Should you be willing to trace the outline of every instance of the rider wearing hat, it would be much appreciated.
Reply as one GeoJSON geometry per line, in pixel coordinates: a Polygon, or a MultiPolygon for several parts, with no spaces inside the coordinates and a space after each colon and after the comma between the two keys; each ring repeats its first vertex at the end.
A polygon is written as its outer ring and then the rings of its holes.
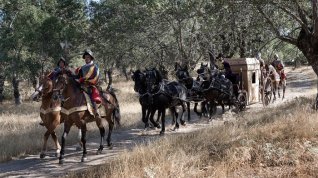
{"type": "Polygon", "coordinates": [[[286,77],[285,73],[284,72],[284,65],[282,61],[280,60],[279,59],[278,54],[275,54],[274,57],[274,61],[272,62],[272,66],[274,66],[274,67],[279,74],[281,79],[285,79],[286,77]]]}
{"type": "Polygon", "coordinates": [[[62,57],[60,57],[59,62],[58,60],[57,66],[48,76],[48,78],[52,79],[50,80],[55,80],[60,73],[64,72],[67,66],[67,64],[64,58],[62,57]]]}
{"type": "Polygon", "coordinates": [[[92,51],[90,50],[85,50],[82,57],[85,61],[86,64],[81,67],[77,68],[75,72],[76,74],[76,81],[86,88],[88,88],[89,93],[92,101],[93,101],[93,105],[95,110],[95,113],[98,114],[97,111],[97,105],[99,105],[102,101],[98,90],[96,87],[97,83],[98,85],[99,77],[99,70],[98,66],[94,63],[94,56],[92,51]]]}

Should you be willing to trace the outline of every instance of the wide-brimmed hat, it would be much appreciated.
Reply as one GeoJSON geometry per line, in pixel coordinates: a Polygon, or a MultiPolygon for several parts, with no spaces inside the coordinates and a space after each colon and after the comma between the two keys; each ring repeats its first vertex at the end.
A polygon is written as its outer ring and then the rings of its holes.
{"type": "Polygon", "coordinates": [[[57,66],[59,66],[60,61],[63,61],[65,66],[67,65],[65,58],[61,57],[60,58],[58,62],[57,61],[57,66]]]}
{"type": "Polygon", "coordinates": [[[85,55],[90,55],[93,60],[94,58],[94,56],[92,51],[88,49],[86,49],[83,54],[82,58],[85,59],[85,55]]]}

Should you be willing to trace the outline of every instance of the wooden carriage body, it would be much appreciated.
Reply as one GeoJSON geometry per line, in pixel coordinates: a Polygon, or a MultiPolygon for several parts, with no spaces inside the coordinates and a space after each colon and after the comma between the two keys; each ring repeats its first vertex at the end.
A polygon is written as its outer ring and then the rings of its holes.
{"type": "Polygon", "coordinates": [[[259,90],[260,66],[259,61],[255,58],[228,58],[223,60],[227,61],[230,65],[233,73],[241,76],[241,90],[245,90],[247,94],[247,105],[259,102],[260,101],[259,94],[259,90]]]}

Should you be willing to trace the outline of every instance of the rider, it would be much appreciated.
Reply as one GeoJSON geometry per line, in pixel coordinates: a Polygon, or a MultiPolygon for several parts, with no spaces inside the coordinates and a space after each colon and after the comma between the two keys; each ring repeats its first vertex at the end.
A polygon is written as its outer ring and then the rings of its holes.
{"type": "Polygon", "coordinates": [[[280,75],[280,78],[283,79],[287,78],[286,77],[285,73],[284,72],[284,65],[282,61],[280,60],[279,59],[278,54],[275,54],[274,57],[274,59],[272,63],[271,62],[272,66],[274,66],[276,70],[280,75]]]}
{"type": "Polygon", "coordinates": [[[223,78],[224,77],[232,81],[233,79],[233,73],[230,65],[228,61],[224,60],[224,58],[222,54],[221,53],[217,56],[216,60],[217,59],[216,65],[219,70],[219,71],[224,72],[223,78]]]}
{"type": "Polygon", "coordinates": [[[64,58],[62,57],[60,57],[59,62],[58,60],[57,66],[48,76],[48,78],[52,79],[50,80],[55,80],[59,74],[65,71],[67,67],[67,64],[64,58]]]}
{"type": "Polygon", "coordinates": [[[82,58],[85,59],[85,65],[76,69],[76,75],[75,80],[83,86],[89,90],[88,94],[90,95],[95,111],[96,116],[98,116],[97,107],[101,104],[102,100],[100,96],[99,92],[96,86],[98,84],[99,78],[99,70],[98,66],[94,63],[94,56],[92,51],[88,49],[84,51],[82,58]]]}

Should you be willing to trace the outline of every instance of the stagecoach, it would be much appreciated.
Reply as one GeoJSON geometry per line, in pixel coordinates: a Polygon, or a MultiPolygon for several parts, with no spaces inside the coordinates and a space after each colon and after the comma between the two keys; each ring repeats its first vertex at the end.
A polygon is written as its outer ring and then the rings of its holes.
{"type": "MultiPolygon", "coordinates": [[[[230,65],[233,73],[240,76],[240,86],[239,91],[246,96],[246,106],[255,103],[262,102],[263,106],[267,106],[271,102],[272,98],[273,92],[272,80],[268,73],[265,69],[261,70],[259,61],[255,58],[233,58],[229,59],[225,59],[230,65]]],[[[243,99],[238,98],[241,100],[243,99]]]]}

